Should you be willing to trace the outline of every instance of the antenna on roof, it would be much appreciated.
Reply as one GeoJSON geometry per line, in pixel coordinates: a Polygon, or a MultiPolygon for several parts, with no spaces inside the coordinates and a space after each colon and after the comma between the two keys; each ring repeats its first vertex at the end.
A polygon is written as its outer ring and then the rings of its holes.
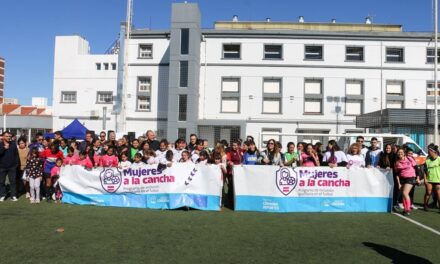
{"type": "Polygon", "coordinates": [[[299,16],[298,21],[300,23],[304,23],[305,22],[304,17],[305,16],[299,16]]]}

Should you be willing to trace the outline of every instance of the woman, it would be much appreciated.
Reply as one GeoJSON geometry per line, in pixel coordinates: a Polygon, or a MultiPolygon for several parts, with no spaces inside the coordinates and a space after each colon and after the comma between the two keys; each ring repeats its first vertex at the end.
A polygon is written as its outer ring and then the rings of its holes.
{"type": "Polygon", "coordinates": [[[424,210],[427,211],[428,209],[428,203],[430,198],[432,194],[433,188],[435,193],[439,203],[440,203],[440,160],[438,152],[438,146],[430,146],[428,149],[428,153],[429,157],[426,160],[427,174],[425,174],[425,182],[426,190],[424,198],[424,210]]]}
{"type": "Polygon", "coordinates": [[[267,149],[261,152],[261,155],[259,159],[259,163],[263,165],[274,165],[283,166],[282,158],[276,142],[274,139],[270,139],[267,143],[267,149]]]}
{"type": "Polygon", "coordinates": [[[18,168],[17,179],[17,183],[23,182],[23,185],[19,184],[17,184],[17,193],[19,194],[23,193],[22,192],[23,187],[26,192],[26,198],[30,198],[29,185],[28,181],[27,179],[23,179],[23,174],[26,167],[27,161],[29,154],[29,148],[27,147],[25,138],[19,138],[18,143],[18,147],[19,161],[20,163],[18,168]]]}
{"type": "Polygon", "coordinates": [[[414,167],[416,164],[415,160],[411,157],[406,155],[403,149],[399,149],[397,152],[397,159],[395,165],[396,174],[396,178],[400,191],[401,189],[403,204],[404,208],[403,215],[408,216],[410,215],[411,207],[411,202],[409,194],[416,182],[419,183],[419,179],[416,180],[416,173],[414,167]]]}
{"type": "Polygon", "coordinates": [[[248,145],[248,150],[244,153],[243,158],[243,165],[255,165],[257,162],[259,155],[258,149],[257,149],[255,144],[253,141],[249,141],[245,143],[248,145]]]}
{"type": "Polygon", "coordinates": [[[352,168],[350,167],[357,168],[361,168],[365,167],[365,160],[361,152],[361,148],[362,146],[358,143],[354,143],[350,145],[348,153],[346,156],[347,158],[347,168],[352,168]]]}
{"type": "Polygon", "coordinates": [[[331,168],[339,166],[340,167],[345,167],[347,164],[347,158],[345,154],[339,147],[335,140],[331,140],[328,142],[327,151],[324,155],[322,161],[324,166],[328,165],[331,168]]]}
{"type": "Polygon", "coordinates": [[[321,166],[320,165],[320,163],[319,158],[317,154],[314,149],[312,144],[307,144],[305,150],[305,152],[302,152],[301,155],[300,166],[309,167],[321,166]]]}
{"type": "MultiPolygon", "coordinates": [[[[378,164],[380,168],[388,170],[393,170],[393,175],[397,175],[396,174],[394,167],[396,159],[396,156],[397,150],[394,154],[393,149],[393,145],[389,144],[386,144],[383,151],[380,155],[378,164]]],[[[399,203],[400,191],[399,186],[397,181],[397,177],[393,177],[394,184],[393,193],[393,210],[396,211],[399,207],[399,203]]]]}
{"type": "Polygon", "coordinates": [[[295,150],[295,145],[293,142],[289,142],[287,145],[287,151],[284,155],[284,164],[285,166],[289,166],[296,167],[299,160],[299,156],[297,152],[295,150]]]}
{"type": "Polygon", "coordinates": [[[217,143],[212,154],[212,160],[214,160],[214,156],[217,154],[220,155],[222,162],[226,168],[227,158],[227,156],[224,147],[225,146],[221,143],[217,143]]]}

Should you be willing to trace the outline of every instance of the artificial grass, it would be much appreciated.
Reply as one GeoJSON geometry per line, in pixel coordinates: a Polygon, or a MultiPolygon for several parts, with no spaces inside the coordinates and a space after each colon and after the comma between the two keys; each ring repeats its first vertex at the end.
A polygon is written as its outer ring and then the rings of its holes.
{"type": "MultiPolygon", "coordinates": [[[[220,212],[186,211],[182,210],[166,211],[140,209],[47,204],[31,205],[22,197],[18,203],[7,201],[0,204],[0,236],[3,242],[0,252],[1,263],[198,263],[374,263],[390,263],[392,260],[400,264],[404,260],[410,263],[440,263],[440,253],[436,246],[440,243],[440,237],[391,214],[301,213],[283,214],[224,211],[220,212]],[[63,226],[65,232],[56,234],[55,229],[63,226]]],[[[430,221],[440,221],[440,215],[432,213],[430,221]]]]}

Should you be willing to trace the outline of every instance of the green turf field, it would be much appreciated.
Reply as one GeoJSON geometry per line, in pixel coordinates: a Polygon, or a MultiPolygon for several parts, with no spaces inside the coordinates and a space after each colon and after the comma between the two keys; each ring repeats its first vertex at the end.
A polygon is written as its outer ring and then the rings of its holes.
{"type": "MultiPolygon", "coordinates": [[[[304,213],[277,214],[269,213],[235,212],[228,210],[220,212],[185,211],[181,210],[169,211],[123,208],[46,204],[32,205],[23,196],[17,204],[8,200],[0,204],[0,238],[3,244],[0,250],[0,263],[201,263],[440,263],[440,236],[419,227],[392,214],[304,213]],[[61,226],[66,230],[61,234],[54,231],[61,226]]],[[[437,211],[427,212],[416,210],[411,218],[440,231],[440,215],[437,211]]],[[[418,200],[423,191],[418,189],[418,200]]]]}

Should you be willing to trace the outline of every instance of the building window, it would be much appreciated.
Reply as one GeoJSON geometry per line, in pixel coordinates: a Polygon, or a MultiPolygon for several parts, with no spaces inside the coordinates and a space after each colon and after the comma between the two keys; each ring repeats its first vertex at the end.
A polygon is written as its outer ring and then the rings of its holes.
{"type": "Polygon", "coordinates": [[[109,64],[107,63],[103,63],[104,67],[104,70],[109,70],[109,64]]]}
{"type": "Polygon", "coordinates": [[[149,96],[138,95],[137,98],[137,106],[138,104],[137,110],[140,111],[144,111],[148,112],[151,111],[151,101],[149,96]]]}
{"type": "Polygon", "coordinates": [[[345,102],[345,114],[349,116],[356,116],[362,114],[363,103],[362,100],[350,99],[346,99],[345,102]]]}
{"type": "Polygon", "coordinates": [[[139,53],[138,57],[144,59],[151,59],[153,58],[152,53],[153,55],[153,45],[151,44],[140,44],[139,47],[139,53]]]}
{"type": "Polygon", "coordinates": [[[117,69],[116,64],[117,63],[111,63],[112,69],[112,70],[116,70],[117,69]]]}
{"type": "Polygon", "coordinates": [[[178,128],[177,134],[178,133],[177,137],[180,139],[181,138],[186,140],[186,128],[178,128]]]}
{"type": "Polygon", "coordinates": [[[240,78],[223,78],[222,80],[221,105],[221,112],[224,113],[239,113],[240,109],[240,78]]]}
{"type": "Polygon", "coordinates": [[[359,115],[363,113],[363,108],[364,96],[363,89],[364,91],[363,85],[363,81],[361,80],[346,80],[346,88],[345,111],[345,115],[352,116],[354,116],[359,115]]]}
{"type": "Polygon", "coordinates": [[[108,103],[112,103],[113,101],[113,93],[111,92],[97,92],[97,103],[105,104],[108,103]]]}
{"type": "Polygon", "coordinates": [[[226,59],[240,59],[241,57],[241,48],[240,44],[223,44],[223,58],[226,59]]]}
{"type": "Polygon", "coordinates": [[[387,100],[386,104],[386,108],[391,109],[402,109],[403,107],[403,103],[402,101],[388,100],[387,100]]]}
{"type": "Polygon", "coordinates": [[[180,75],[179,86],[182,87],[188,87],[188,61],[180,61],[180,75]]]}
{"type": "Polygon", "coordinates": [[[386,86],[386,93],[387,91],[386,98],[386,108],[403,108],[405,98],[404,97],[404,82],[402,81],[387,81],[386,86]]]}
{"type": "Polygon", "coordinates": [[[267,143],[270,139],[274,139],[277,142],[281,142],[282,139],[280,134],[282,133],[282,130],[278,128],[262,128],[262,144],[263,144],[262,148],[266,148],[267,147],[267,143]]]}
{"type": "MultiPolygon", "coordinates": [[[[432,81],[427,83],[427,87],[426,92],[428,97],[434,97],[435,95],[435,89],[434,82],[432,81]]],[[[437,85],[437,94],[440,95],[440,82],[438,82],[437,85]]]]}
{"type": "Polygon", "coordinates": [[[394,95],[399,96],[403,95],[403,82],[401,81],[389,81],[391,82],[387,82],[387,95],[394,95]]]}
{"type": "Polygon", "coordinates": [[[263,81],[263,102],[262,111],[263,113],[274,114],[281,114],[282,104],[282,83],[281,85],[282,80],[278,78],[274,79],[270,79],[266,78],[263,81]]]}
{"type": "Polygon", "coordinates": [[[315,45],[306,45],[305,48],[305,54],[304,56],[305,60],[323,60],[323,46],[315,45]]]}
{"type": "Polygon", "coordinates": [[[323,102],[323,80],[307,79],[305,80],[304,89],[304,113],[307,114],[322,114],[323,102]]]}
{"type": "Polygon", "coordinates": [[[96,63],[96,70],[101,70],[101,63],[96,63]]]}
{"type": "Polygon", "coordinates": [[[404,62],[404,49],[402,48],[386,48],[386,62],[404,62]]]}
{"type": "Polygon", "coordinates": [[[346,61],[364,61],[364,47],[352,46],[347,46],[346,49],[346,61]]]}
{"type": "Polygon", "coordinates": [[[141,92],[145,92],[150,93],[151,91],[151,77],[138,77],[138,91],[141,92]]]}
{"type": "Polygon", "coordinates": [[[264,45],[264,59],[282,59],[282,45],[271,45],[268,44],[264,45]]]}
{"type": "MultiPolygon", "coordinates": [[[[433,64],[435,59],[435,49],[433,48],[427,48],[426,53],[426,63],[433,64]]],[[[438,56],[437,54],[437,60],[439,64],[440,62],[440,50],[439,48],[437,52],[438,56]]]]}
{"type": "Polygon", "coordinates": [[[181,30],[181,54],[185,55],[189,53],[189,30],[188,28],[184,28],[182,29],[181,30]]]}
{"type": "Polygon", "coordinates": [[[178,121],[186,121],[187,119],[187,95],[185,94],[180,94],[179,97],[178,108],[179,106],[178,113],[178,121]]]}
{"type": "Polygon", "coordinates": [[[76,103],[77,101],[77,93],[72,91],[63,91],[65,92],[61,92],[61,103],[76,103]]]}

